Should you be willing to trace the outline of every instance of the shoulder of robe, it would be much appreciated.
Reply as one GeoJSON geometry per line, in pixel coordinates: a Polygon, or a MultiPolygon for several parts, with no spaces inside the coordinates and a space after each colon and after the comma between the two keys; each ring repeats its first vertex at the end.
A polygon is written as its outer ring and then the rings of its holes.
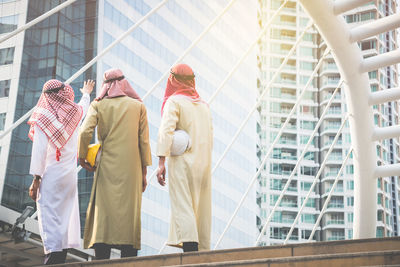
{"type": "Polygon", "coordinates": [[[91,102],[90,105],[91,107],[97,110],[98,106],[99,105],[101,101],[99,101],[95,100],[91,102]]]}
{"type": "Polygon", "coordinates": [[[166,103],[167,104],[168,102],[170,106],[172,104],[175,105],[179,105],[179,104],[184,98],[178,95],[174,95],[170,97],[169,97],[166,103]]]}

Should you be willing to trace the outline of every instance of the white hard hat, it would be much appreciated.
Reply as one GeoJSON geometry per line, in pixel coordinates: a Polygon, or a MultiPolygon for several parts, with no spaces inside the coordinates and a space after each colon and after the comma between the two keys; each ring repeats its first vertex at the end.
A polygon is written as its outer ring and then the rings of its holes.
{"type": "Polygon", "coordinates": [[[178,156],[182,155],[185,151],[191,147],[191,142],[190,137],[185,130],[176,130],[174,133],[171,148],[171,156],[178,156]]]}

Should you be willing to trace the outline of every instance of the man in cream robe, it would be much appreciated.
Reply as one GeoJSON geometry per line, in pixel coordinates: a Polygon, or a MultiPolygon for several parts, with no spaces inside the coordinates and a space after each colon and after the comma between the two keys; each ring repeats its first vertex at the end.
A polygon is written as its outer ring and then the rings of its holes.
{"type": "Polygon", "coordinates": [[[158,180],[161,185],[165,185],[165,157],[169,157],[168,162],[169,189],[171,205],[171,215],[169,235],[167,245],[183,247],[184,251],[210,250],[211,220],[211,159],[213,139],[211,116],[208,105],[202,101],[194,88],[194,75],[190,67],[184,64],[178,64],[171,70],[171,74],[168,80],[163,106],[163,114],[158,136],[157,154],[160,158],[159,163],[158,180]],[[171,156],[171,146],[175,130],[185,130],[191,138],[191,147],[180,156],[171,156]]]}
{"type": "Polygon", "coordinates": [[[84,234],[84,248],[94,247],[97,259],[105,259],[110,257],[110,247],[121,249],[121,257],[135,256],[141,247],[141,207],[142,193],[146,187],[146,167],[151,165],[151,154],[149,142],[149,134],[146,109],[140,99],[130,86],[120,70],[110,70],[105,73],[103,87],[99,97],[91,105],[81,128],[79,138],[79,152],[80,164],[84,167],[90,169],[85,161],[88,149],[95,128],[97,125],[98,140],[101,145],[101,157],[96,170],[90,199],[87,212],[84,234]]]}

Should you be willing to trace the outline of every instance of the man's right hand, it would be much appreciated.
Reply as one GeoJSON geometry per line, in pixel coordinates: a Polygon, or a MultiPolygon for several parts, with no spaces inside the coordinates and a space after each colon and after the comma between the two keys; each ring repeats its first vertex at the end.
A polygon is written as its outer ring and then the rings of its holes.
{"type": "Polygon", "coordinates": [[[96,170],[96,167],[92,167],[85,159],[79,158],[79,162],[80,166],[81,166],[88,171],[93,172],[96,170]]]}
{"type": "Polygon", "coordinates": [[[39,176],[36,180],[36,176],[35,175],[31,185],[29,189],[29,196],[30,196],[32,200],[36,202],[39,188],[40,186],[41,181],[41,177],[39,176]]]}
{"type": "Polygon", "coordinates": [[[147,181],[146,177],[147,173],[147,166],[142,166],[142,191],[143,193],[146,189],[147,185],[147,181]]]}
{"type": "Polygon", "coordinates": [[[157,170],[157,177],[158,181],[161,186],[165,186],[166,182],[165,183],[166,177],[165,178],[166,174],[165,161],[165,156],[159,156],[159,166],[157,170]]]}
{"type": "Polygon", "coordinates": [[[95,83],[96,82],[92,80],[88,80],[84,82],[84,86],[79,90],[83,93],[82,94],[86,93],[90,95],[93,90],[95,83]]]}

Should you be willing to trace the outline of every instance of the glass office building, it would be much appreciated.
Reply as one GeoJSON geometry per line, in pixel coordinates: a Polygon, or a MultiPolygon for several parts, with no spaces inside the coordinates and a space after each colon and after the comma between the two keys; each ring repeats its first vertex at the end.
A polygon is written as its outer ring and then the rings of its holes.
{"type": "MultiPolygon", "coordinates": [[[[99,0],[87,1],[79,0],[73,4],[21,34],[0,45],[0,131],[6,128],[35,105],[45,81],[52,78],[66,80],[161,1],[141,0],[99,0]]],[[[140,96],[144,96],[196,38],[223,9],[229,1],[170,0],[93,66],[72,83],[78,100],[80,96],[79,89],[85,79],[97,78],[97,90],[100,89],[103,72],[110,68],[120,68],[140,96]]],[[[227,12],[195,46],[182,61],[193,67],[196,77],[196,86],[202,98],[207,101],[255,38],[258,30],[257,21],[257,1],[237,0],[227,12]]],[[[218,239],[254,173],[257,166],[256,145],[257,139],[255,114],[246,125],[240,135],[213,174],[213,195],[212,248],[218,239]]],[[[257,74],[256,51],[252,51],[210,105],[213,117],[214,135],[213,166],[217,162],[255,102],[257,94],[257,74]]],[[[0,187],[1,205],[20,212],[25,206],[34,204],[26,194],[32,178],[29,174],[31,143],[27,138],[28,126],[24,123],[1,141],[0,187]]],[[[156,254],[166,241],[169,222],[169,203],[168,188],[163,188],[153,179],[143,195],[142,218],[142,255],[156,254]]],[[[42,0],[32,1],[0,1],[0,34],[12,30],[63,2],[42,0]]],[[[252,190],[222,242],[220,248],[252,246],[256,236],[256,217],[258,212],[255,200],[255,190],[252,190]]],[[[161,105],[166,82],[165,78],[145,100],[148,113],[152,151],[155,152],[161,105]]],[[[81,216],[83,226],[92,180],[90,173],[79,172],[79,193],[81,216]]],[[[149,177],[159,162],[153,153],[153,165],[148,171],[149,177]]],[[[177,251],[169,247],[164,252],[177,251]]]]}
{"type": "MultiPolygon", "coordinates": [[[[25,32],[22,43],[14,48],[23,50],[21,61],[13,64],[19,64],[19,76],[15,87],[11,86],[10,90],[16,93],[15,97],[8,96],[8,107],[15,103],[15,108],[6,118],[10,124],[30,110],[36,103],[41,93],[44,82],[50,79],[66,80],[82,66],[97,54],[97,35],[96,31],[97,23],[96,1],[78,1],[60,12],[39,23],[25,32]]],[[[3,149],[2,153],[8,154],[1,204],[6,207],[16,210],[21,211],[28,205],[34,204],[27,194],[32,178],[29,174],[30,156],[32,143],[27,137],[29,126],[24,122],[12,132],[8,151],[3,149]]],[[[61,1],[28,1],[26,9],[26,23],[63,2],[61,1]]],[[[75,91],[76,100],[80,98],[81,94],[79,90],[82,86],[84,80],[96,76],[96,66],[88,70],[71,84],[75,91]]],[[[80,196],[81,203],[87,203],[90,189],[84,189],[80,196]]],[[[10,5],[22,5],[24,1],[11,1],[3,3],[3,7],[10,5]]],[[[84,175],[91,176],[82,171],[79,183],[88,179],[84,175]]],[[[80,217],[84,218],[85,214],[83,211],[80,217]]]]}

